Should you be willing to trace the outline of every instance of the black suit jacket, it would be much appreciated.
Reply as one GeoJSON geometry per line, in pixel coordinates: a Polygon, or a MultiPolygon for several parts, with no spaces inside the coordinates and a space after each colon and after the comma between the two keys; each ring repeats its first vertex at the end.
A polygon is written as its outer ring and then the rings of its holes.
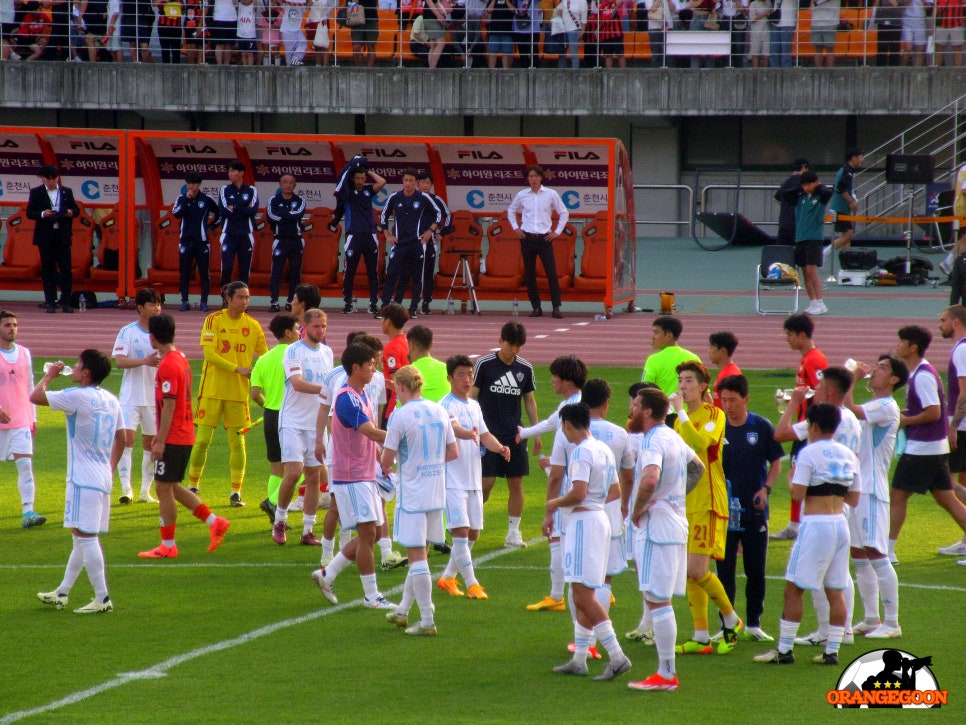
{"type": "Polygon", "coordinates": [[[80,210],[75,201],[72,190],[63,185],[59,186],[60,193],[59,208],[53,210],[57,213],[53,216],[44,217],[42,212],[52,209],[51,201],[44,184],[31,189],[26,210],[26,216],[36,222],[33,244],[40,247],[62,245],[70,246],[73,220],[80,214],[80,210]],[[71,211],[73,215],[67,216],[67,211],[71,211]]]}

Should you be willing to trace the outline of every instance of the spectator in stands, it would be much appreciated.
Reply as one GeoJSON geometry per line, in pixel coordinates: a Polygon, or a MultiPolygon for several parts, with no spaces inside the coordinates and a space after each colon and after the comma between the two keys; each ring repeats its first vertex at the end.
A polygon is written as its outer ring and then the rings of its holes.
{"type": "Polygon", "coordinates": [[[769,46],[770,24],[769,17],[772,11],[772,6],[770,0],[751,0],[749,7],[750,41],[749,55],[752,68],[769,67],[769,46]]]}
{"type": "Polygon", "coordinates": [[[814,57],[815,67],[834,67],[835,45],[838,27],[840,20],[840,0],[812,0],[811,40],[814,50],[814,57]]]}
{"type": "Polygon", "coordinates": [[[15,22],[16,16],[14,0],[0,0],[0,60],[8,60],[13,50],[15,36],[17,27],[15,22]]]}
{"type": "Polygon", "coordinates": [[[925,0],[907,0],[904,7],[901,43],[902,61],[903,65],[912,65],[918,67],[924,65],[927,39],[925,0]]]}
{"type": "Polygon", "coordinates": [[[121,32],[120,28],[121,24],[121,7],[120,0],[109,0],[107,13],[108,17],[107,27],[105,33],[104,45],[114,62],[123,62],[123,47],[121,41],[121,32]]]}
{"type": "Polygon", "coordinates": [[[365,23],[361,25],[350,28],[354,62],[356,66],[362,66],[373,67],[376,59],[375,48],[379,36],[378,21],[378,0],[359,0],[359,4],[363,7],[365,14],[365,23]]]}
{"type": "Polygon", "coordinates": [[[949,65],[961,66],[964,41],[964,9],[963,0],[935,0],[936,25],[935,32],[935,66],[949,65]]]}
{"type": "Polygon", "coordinates": [[[69,58],[69,40],[71,17],[71,3],[67,0],[41,0],[41,9],[49,12],[49,23],[50,31],[49,38],[44,51],[44,60],[64,60],[69,58]]]}
{"type": "Polygon", "coordinates": [[[286,65],[291,66],[302,66],[307,46],[305,34],[302,28],[303,20],[306,10],[306,0],[282,0],[282,21],[279,29],[285,53],[286,65]]]}
{"type": "Polygon", "coordinates": [[[719,21],[720,29],[731,31],[731,50],[730,61],[731,67],[745,67],[748,50],[749,27],[748,22],[748,12],[749,0],[721,0],[719,21]]]}
{"type": "Polygon", "coordinates": [[[238,15],[236,27],[237,47],[242,65],[249,66],[255,65],[258,42],[257,43],[259,12],[254,0],[239,0],[236,10],[238,15]]]}
{"type": "Polygon", "coordinates": [[[54,313],[57,306],[57,287],[59,282],[61,290],[61,305],[64,313],[73,313],[72,298],[71,240],[73,220],[81,213],[75,201],[72,190],[61,185],[59,169],[50,163],[40,170],[39,175],[44,183],[30,190],[27,206],[25,211],[27,218],[35,221],[33,244],[38,247],[41,264],[41,273],[45,298],[44,307],[47,313],[54,313]]]}
{"type": "Polygon", "coordinates": [[[423,31],[429,50],[427,57],[427,64],[429,68],[433,69],[438,67],[441,54],[446,44],[447,34],[447,13],[442,3],[435,0],[424,0],[422,13],[423,21],[423,31]]]}
{"type": "Polygon", "coordinates": [[[901,47],[902,19],[904,10],[902,0],[877,0],[872,17],[872,28],[877,29],[876,65],[881,66],[898,66],[901,62],[901,47]]]}
{"type": "Polygon", "coordinates": [[[798,0],[776,0],[776,9],[779,14],[779,19],[773,26],[771,36],[771,66],[779,68],[792,68],[792,48],[798,13],[798,0]]]}
{"type": "Polygon", "coordinates": [[[463,49],[466,67],[474,67],[474,56],[478,56],[482,39],[483,18],[486,12],[487,0],[466,0],[465,7],[465,35],[463,39],[463,49]]]}
{"type": "Polygon", "coordinates": [[[520,67],[536,67],[538,58],[538,45],[540,37],[540,11],[537,0],[516,0],[516,6],[513,23],[513,40],[517,55],[519,59],[518,63],[520,67]]]}
{"type": "Polygon", "coordinates": [[[91,63],[100,60],[102,47],[106,46],[108,21],[108,0],[87,0],[86,6],[78,5],[79,10],[83,8],[79,17],[85,28],[84,38],[88,59],[91,63]]]}
{"type": "Polygon", "coordinates": [[[555,16],[559,18],[561,31],[566,36],[566,54],[561,53],[558,60],[558,66],[564,68],[567,64],[567,56],[569,56],[571,67],[575,69],[580,67],[579,46],[583,31],[587,23],[588,13],[588,7],[587,0],[561,0],[554,11],[555,16]]]}
{"type": "Polygon", "coordinates": [[[15,58],[18,54],[21,59],[28,61],[38,60],[42,57],[49,39],[50,29],[41,10],[40,2],[28,2],[23,4],[20,24],[16,27],[13,37],[13,47],[10,57],[15,58]]]}
{"type": "Polygon", "coordinates": [[[486,13],[487,23],[487,57],[488,67],[492,69],[496,67],[499,58],[503,68],[510,68],[513,60],[513,23],[515,11],[515,6],[512,0],[489,0],[486,13]]]}
{"type": "Polygon", "coordinates": [[[605,67],[612,68],[616,59],[618,67],[626,68],[626,62],[624,42],[624,33],[622,23],[622,0],[601,0],[598,13],[598,19],[600,54],[604,61],[605,67]]]}
{"type": "Polygon", "coordinates": [[[237,10],[233,0],[214,0],[212,16],[210,23],[210,39],[214,43],[215,55],[215,61],[217,65],[230,65],[232,53],[237,39],[237,10]]]}
{"type": "Polygon", "coordinates": [[[646,0],[643,4],[638,6],[638,19],[645,17],[651,54],[651,66],[655,68],[664,67],[664,53],[665,33],[671,29],[674,20],[671,12],[671,8],[667,0],[646,0]],[[647,14],[642,14],[643,8],[647,14]]]}
{"type": "Polygon", "coordinates": [[[184,7],[181,0],[154,0],[158,9],[157,28],[161,52],[161,63],[179,64],[183,39],[183,23],[184,7]]]}
{"type": "Polygon", "coordinates": [[[193,64],[205,64],[205,53],[204,40],[208,31],[204,20],[205,8],[201,0],[185,0],[185,15],[184,28],[185,34],[184,51],[187,62],[193,64]]]}
{"type": "MultiPolygon", "coordinates": [[[[686,6],[692,13],[690,21],[687,29],[691,31],[702,31],[706,29],[705,25],[709,22],[711,13],[716,8],[717,0],[691,0],[690,5],[686,6]]],[[[690,56],[690,68],[713,67],[714,63],[714,58],[707,56],[690,56]]],[[[710,29],[718,30],[718,27],[707,28],[710,29]]]]}
{"type": "MultiPolygon", "coordinates": [[[[337,4],[335,0],[312,0],[306,24],[306,33],[309,39],[311,53],[315,58],[316,66],[329,66],[331,41],[330,30],[330,21],[337,4]]],[[[389,0],[394,4],[394,0],[389,0]]]]}

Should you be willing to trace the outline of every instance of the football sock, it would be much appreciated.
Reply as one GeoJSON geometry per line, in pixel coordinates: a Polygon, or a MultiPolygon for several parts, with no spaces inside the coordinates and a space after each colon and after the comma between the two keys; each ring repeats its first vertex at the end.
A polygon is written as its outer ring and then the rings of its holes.
{"type": "Polygon", "coordinates": [[[467,587],[479,584],[475,576],[475,571],[470,548],[470,544],[467,539],[454,537],[451,558],[451,562],[455,559],[460,573],[467,587]]]}
{"type": "Polygon", "coordinates": [[[189,486],[199,487],[200,482],[200,478],[205,467],[208,452],[214,432],[214,427],[206,425],[198,425],[196,428],[196,434],[195,443],[192,449],[189,460],[189,486]]]}
{"type": "Polygon", "coordinates": [[[563,599],[564,587],[565,583],[564,579],[563,556],[561,541],[559,539],[550,542],[550,576],[551,580],[550,597],[556,600],[563,599]]]}
{"type": "Polygon", "coordinates": [[[325,577],[330,583],[335,581],[336,577],[347,567],[352,563],[341,551],[335,555],[333,559],[325,568],[325,577]]]}
{"type": "Polygon", "coordinates": [[[106,582],[104,558],[98,537],[81,537],[80,547],[82,552],[85,568],[94,591],[95,597],[99,602],[107,598],[108,594],[106,582]]]}
{"type": "Polygon", "coordinates": [[[672,679],[675,675],[675,645],[677,637],[677,627],[673,608],[669,603],[651,610],[655,643],[659,664],[658,672],[666,679],[672,679]]]}
{"type": "Polygon", "coordinates": [[[131,482],[131,474],[133,447],[125,447],[123,451],[117,467],[119,479],[123,495],[131,495],[132,491],[131,482]]]}
{"type": "Polygon", "coordinates": [[[407,615],[415,599],[415,592],[413,582],[413,574],[411,568],[407,573],[404,583],[402,597],[399,605],[396,611],[407,615]]]}
{"type": "Polygon", "coordinates": [[[508,534],[515,532],[519,532],[521,517],[508,516],[508,534]]]}
{"type": "Polygon", "coordinates": [[[322,556],[332,557],[334,553],[334,539],[330,538],[326,538],[322,537],[322,556]]]}
{"type": "Polygon", "coordinates": [[[830,654],[837,654],[839,650],[845,630],[845,628],[841,626],[829,625],[828,630],[829,634],[825,649],[825,653],[830,654]]]}
{"type": "Polygon", "coordinates": [[[384,559],[391,554],[392,550],[392,544],[391,539],[385,537],[379,539],[377,543],[379,547],[382,559],[384,559]]]}
{"type": "Polygon", "coordinates": [[[413,587],[417,604],[421,615],[421,624],[425,627],[434,625],[432,597],[432,581],[428,562],[424,560],[411,565],[409,576],[413,576],[413,587]]]}
{"type": "Polygon", "coordinates": [[[232,492],[240,492],[242,488],[244,480],[247,462],[246,445],[245,436],[237,434],[240,428],[228,427],[227,432],[230,452],[229,453],[229,467],[231,486],[232,492]]]}
{"type": "Polygon", "coordinates": [[[28,457],[23,457],[15,460],[15,466],[17,470],[17,483],[22,505],[22,513],[32,512],[35,499],[35,482],[32,469],[32,458],[28,457]]]}
{"type": "Polygon", "coordinates": [[[595,597],[606,613],[609,613],[612,589],[610,584],[605,583],[604,585],[595,589],[595,597]]]}
{"type": "Polygon", "coordinates": [[[375,573],[370,574],[361,574],[360,577],[363,587],[365,598],[372,599],[379,595],[375,573]]]}
{"type": "Polygon", "coordinates": [[[818,623],[818,632],[820,639],[827,639],[830,613],[830,606],[824,590],[813,590],[810,592],[818,623]]]}
{"type": "Polygon", "coordinates": [[[698,582],[688,578],[686,585],[687,598],[693,621],[695,634],[694,639],[697,641],[709,642],[708,634],[705,634],[704,639],[698,639],[698,631],[708,632],[708,595],[698,582]]]}
{"type": "Polygon", "coordinates": [[[63,594],[69,594],[73,586],[84,567],[84,558],[80,543],[83,537],[77,536],[76,533],[73,537],[73,547],[69,557],[64,577],[61,583],[57,588],[57,592],[63,594]]]}
{"type": "Polygon", "coordinates": [[[175,532],[176,528],[176,524],[172,524],[170,525],[160,525],[160,530],[161,540],[163,545],[169,548],[174,547],[176,542],[175,532]]]}
{"type": "Polygon", "coordinates": [[[643,601],[643,612],[637,629],[642,632],[646,632],[650,630],[653,630],[652,611],[648,605],[645,598],[643,601]]]}
{"type": "Polygon", "coordinates": [[[855,589],[854,582],[850,574],[849,579],[843,593],[844,593],[846,605],[846,617],[844,627],[845,632],[851,632],[852,628],[852,620],[854,611],[855,595],[855,589]]]}
{"type": "Polygon", "coordinates": [[[275,522],[276,524],[280,522],[283,523],[287,522],[288,514],[288,507],[277,506],[275,512],[275,522]]]}
{"type": "Polygon", "coordinates": [[[574,638],[575,650],[573,654],[573,661],[579,664],[586,664],[590,646],[592,646],[595,639],[595,635],[593,630],[585,628],[575,622],[574,625],[574,638]]]}
{"type": "Polygon", "coordinates": [[[717,606],[723,617],[725,626],[732,629],[737,625],[739,618],[735,612],[721,581],[714,572],[708,572],[702,579],[698,581],[698,585],[707,593],[709,599],[717,606]]]}
{"type": "Polygon", "coordinates": [[[884,623],[891,627],[898,627],[898,581],[896,571],[888,558],[874,559],[871,566],[877,578],[879,595],[882,601],[883,607],[884,623]]]}
{"type": "Polygon", "coordinates": [[[312,531],[314,526],[316,522],[316,514],[303,514],[303,536],[308,534],[312,531]]]}
{"type": "Polygon", "coordinates": [[[624,654],[613,628],[611,621],[608,619],[595,625],[593,629],[593,632],[599,642],[606,650],[611,660],[622,658],[624,654]]]}
{"type": "Polygon", "coordinates": [[[270,503],[277,506],[278,500],[279,488],[282,480],[282,476],[270,475],[268,479],[267,488],[267,497],[270,503]]]}
{"type": "Polygon", "coordinates": [[[785,653],[792,651],[794,644],[794,640],[798,632],[799,626],[799,622],[790,622],[780,618],[780,631],[778,647],[778,652],[785,653]]]}
{"type": "Polygon", "coordinates": [[[345,548],[350,542],[352,538],[352,529],[340,529],[340,550],[345,548]]]}
{"type": "Polygon", "coordinates": [[[208,524],[207,518],[212,515],[209,508],[203,503],[200,503],[194,510],[192,513],[196,518],[208,524]]]}
{"type": "MultiPolygon", "coordinates": [[[[871,624],[879,622],[879,584],[876,572],[873,568],[872,562],[867,559],[855,559],[853,562],[855,566],[855,581],[864,607],[864,621],[871,624]]],[[[888,562],[888,558],[883,560],[888,562]]]]}
{"type": "Polygon", "coordinates": [[[142,451],[142,463],[141,468],[142,478],[140,492],[141,497],[149,494],[154,477],[155,469],[155,461],[152,460],[150,451],[142,451]]]}

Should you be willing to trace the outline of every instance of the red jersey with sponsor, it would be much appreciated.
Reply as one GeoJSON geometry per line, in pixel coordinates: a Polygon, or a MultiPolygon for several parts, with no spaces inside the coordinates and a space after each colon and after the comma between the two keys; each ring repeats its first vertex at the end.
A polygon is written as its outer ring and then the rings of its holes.
{"type": "Polygon", "coordinates": [[[384,412],[386,419],[393,412],[396,402],[396,393],[391,380],[393,374],[402,367],[409,364],[409,350],[408,341],[405,334],[399,334],[388,342],[383,349],[382,356],[383,371],[387,384],[387,402],[384,412]]]}
{"type": "MultiPolygon", "coordinates": [[[[825,369],[828,365],[826,358],[822,352],[816,347],[811,349],[802,357],[800,365],[796,375],[796,387],[804,386],[815,390],[819,381],[819,373],[825,369]]],[[[800,407],[797,418],[798,422],[804,420],[807,408],[811,403],[811,399],[806,399],[800,407]]]]}
{"type": "Polygon", "coordinates": [[[193,445],[195,441],[195,431],[193,420],[191,401],[192,389],[192,375],[189,363],[181,351],[173,350],[163,357],[157,370],[155,389],[156,411],[158,422],[160,424],[163,399],[172,397],[175,402],[174,415],[170,429],[164,442],[168,444],[185,445],[193,445]]]}
{"type": "Polygon", "coordinates": [[[713,402],[716,407],[721,408],[721,401],[719,387],[721,381],[727,377],[741,375],[741,371],[738,365],[733,362],[720,369],[714,384],[713,393],[713,402]]]}

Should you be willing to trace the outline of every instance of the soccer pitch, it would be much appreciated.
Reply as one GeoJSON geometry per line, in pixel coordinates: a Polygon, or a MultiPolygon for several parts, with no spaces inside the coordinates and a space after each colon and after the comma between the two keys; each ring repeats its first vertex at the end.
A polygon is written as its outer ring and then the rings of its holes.
{"type": "MultiPolygon", "coordinates": [[[[206,503],[233,523],[220,550],[207,554],[208,530],[182,508],[179,513],[177,561],[138,560],[135,553],[158,545],[157,505],[113,506],[110,533],[102,538],[114,613],[83,617],[71,612],[93,596],[85,573],[79,579],[63,612],[39,604],[35,594],[59,584],[72,543],[63,527],[65,443],[63,415],[41,407],[35,444],[36,508],[49,522],[38,529],[21,530],[13,464],[5,464],[0,495],[0,659],[6,663],[0,694],[0,724],[18,722],[159,723],[342,721],[347,722],[615,722],[646,718],[648,722],[814,722],[833,714],[824,697],[854,656],[883,646],[861,639],[841,649],[839,668],[811,664],[817,649],[797,647],[798,662],[789,668],[757,664],[751,658],[769,646],[742,641],[732,655],[678,656],[679,692],[641,694],[625,687],[656,670],[655,648],[622,639],[638,622],[642,606],[633,572],[616,577],[611,617],[633,669],[610,683],[555,675],[550,668],[565,661],[573,633],[569,613],[527,612],[524,607],[549,593],[548,547],[539,534],[547,479],[536,467],[525,483],[527,498],[522,527],[528,550],[503,549],[506,526],[506,487],[498,483],[486,508],[487,526],[474,550],[477,572],[490,597],[486,602],[449,597],[434,587],[438,638],[410,638],[384,620],[383,613],[361,608],[362,587],[354,567],[341,574],[336,584],[340,605],[328,605],[308,576],[318,565],[318,548],[273,544],[266,516],[258,509],[268,472],[260,429],[249,435],[244,509],[228,508],[227,445],[224,432],[216,433],[200,492],[206,503]]],[[[904,639],[886,644],[933,660],[932,672],[949,695],[949,706],[931,716],[961,723],[966,691],[962,605],[966,591],[966,568],[935,551],[960,537],[958,526],[928,497],[916,496],[910,503],[908,520],[899,543],[900,616],[904,639]]],[[[770,548],[768,589],[762,627],[776,637],[789,542],[773,542],[770,548]]],[[[775,420],[774,389],[791,386],[792,371],[752,371],[752,409],[775,420]]],[[[639,377],[639,368],[591,368],[591,375],[607,378],[614,391],[609,419],[624,422],[627,386],[639,377]]],[[[771,499],[773,530],[787,521],[788,497],[784,475],[771,499]]],[[[556,407],[546,368],[537,367],[538,403],[544,417],[556,407]]],[[[381,591],[397,602],[407,570],[377,573],[381,591]]],[[[691,635],[691,619],[685,598],[675,599],[679,642],[691,635]]],[[[808,597],[800,635],[815,628],[808,597]]],[[[432,552],[430,562],[435,581],[447,559],[432,552]]],[[[739,575],[736,608],[744,616],[743,580],[739,575]]],[[[106,383],[115,391],[121,377],[115,370],[106,383]]],[[[604,662],[590,663],[591,677],[603,670],[604,662]]],[[[857,595],[855,622],[862,617],[857,595]]]]}

